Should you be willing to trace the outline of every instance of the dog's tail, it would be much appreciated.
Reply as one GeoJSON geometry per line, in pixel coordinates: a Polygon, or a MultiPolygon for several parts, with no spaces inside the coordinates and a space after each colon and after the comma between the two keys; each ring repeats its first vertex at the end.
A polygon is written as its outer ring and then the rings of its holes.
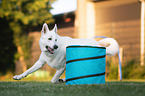
{"type": "Polygon", "coordinates": [[[106,53],[108,56],[112,56],[119,52],[119,46],[116,40],[112,38],[105,38],[103,39],[99,41],[98,41],[100,45],[104,46],[105,48],[106,46],[106,53]]]}

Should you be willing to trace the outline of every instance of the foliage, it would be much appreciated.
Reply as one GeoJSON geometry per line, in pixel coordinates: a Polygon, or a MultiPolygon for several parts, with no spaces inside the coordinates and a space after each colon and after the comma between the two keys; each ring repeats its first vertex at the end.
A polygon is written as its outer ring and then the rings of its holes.
{"type": "Polygon", "coordinates": [[[59,84],[53,84],[49,82],[0,82],[0,96],[21,96],[19,95],[26,96],[62,96],[98,96],[145,96],[145,90],[144,92],[145,87],[145,83],[143,82],[106,82],[105,84],[101,84],[83,85],[71,85],[67,86],[63,83],[59,84]]]}
{"type": "Polygon", "coordinates": [[[39,25],[37,24],[42,24],[43,22],[50,23],[54,21],[52,18],[52,16],[50,12],[49,12],[51,8],[50,3],[54,0],[2,0],[1,4],[0,5],[0,18],[6,18],[6,19],[11,21],[10,24],[11,29],[14,31],[14,37],[16,45],[20,45],[22,44],[20,39],[20,38],[24,36],[22,35],[27,35],[28,31],[29,27],[39,25]]]}
{"type": "Polygon", "coordinates": [[[2,0],[1,4],[0,5],[0,14],[1,12],[0,16],[1,18],[6,17],[8,18],[6,19],[11,19],[16,22],[18,23],[18,22],[22,24],[32,26],[40,24],[44,22],[49,23],[51,23],[53,21],[52,16],[50,12],[51,7],[50,4],[51,4],[53,0],[2,0]]]}
{"type": "Polygon", "coordinates": [[[106,65],[107,63],[107,79],[111,80],[114,79],[116,80],[118,77],[118,68],[117,64],[113,59],[112,61],[112,56],[110,59],[109,57],[109,61],[108,59],[106,65]]]}
{"type": "Polygon", "coordinates": [[[145,71],[145,66],[142,66],[139,64],[140,63],[134,60],[130,60],[132,61],[128,61],[125,65],[126,66],[123,66],[122,70],[123,74],[123,78],[128,79],[145,79],[145,73],[144,69],[145,71]]]}
{"type": "MultiPolygon", "coordinates": [[[[145,71],[145,66],[141,66],[139,62],[134,59],[135,60],[131,60],[127,62],[123,65],[122,66],[122,78],[125,79],[145,79],[145,73],[144,69],[145,71]]],[[[113,79],[117,80],[118,76],[118,64],[111,61],[108,61],[107,64],[107,68],[108,72],[107,75],[107,79],[112,80],[113,79]]]]}
{"type": "MultiPolygon", "coordinates": [[[[24,56],[22,57],[26,60],[28,59],[30,54],[30,49],[32,40],[29,36],[28,38],[28,31],[31,27],[36,26],[45,22],[48,23],[50,23],[54,21],[50,12],[51,7],[51,3],[55,0],[1,0],[0,5],[0,19],[6,20],[4,21],[8,23],[8,25],[2,24],[1,24],[3,28],[3,26],[7,26],[6,29],[2,30],[1,32],[7,33],[7,29],[8,30],[12,32],[13,32],[11,36],[14,38],[11,40],[11,44],[13,44],[14,43],[17,48],[19,47],[21,48],[23,52],[17,52],[17,54],[15,56],[15,60],[18,60],[20,56],[24,56]]],[[[10,54],[6,52],[5,52],[5,54],[10,54]]],[[[0,49],[3,50],[5,49],[0,49]]],[[[8,59],[3,59],[6,60],[8,59]]],[[[1,64],[3,64],[2,62],[1,64]]],[[[8,66],[7,64],[6,66],[8,66]]]]}

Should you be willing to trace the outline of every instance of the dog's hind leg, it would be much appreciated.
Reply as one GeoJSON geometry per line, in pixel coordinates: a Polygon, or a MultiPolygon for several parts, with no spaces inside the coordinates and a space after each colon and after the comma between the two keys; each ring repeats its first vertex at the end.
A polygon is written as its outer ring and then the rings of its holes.
{"type": "MultiPolygon", "coordinates": [[[[51,80],[52,83],[59,83],[59,79],[61,75],[62,75],[65,70],[65,68],[60,68],[62,69],[57,70],[54,76],[51,80]]],[[[63,82],[65,82],[64,79],[63,80],[62,78],[63,82]]]]}

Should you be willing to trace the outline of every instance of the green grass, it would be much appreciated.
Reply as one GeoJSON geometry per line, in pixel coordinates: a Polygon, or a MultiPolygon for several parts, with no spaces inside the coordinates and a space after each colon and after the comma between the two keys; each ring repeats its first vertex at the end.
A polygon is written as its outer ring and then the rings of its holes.
{"type": "Polygon", "coordinates": [[[37,82],[33,81],[29,82],[24,81],[20,82],[8,82],[0,81],[0,96],[145,96],[145,82],[106,82],[105,84],[101,84],[97,85],[96,84],[90,85],[65,85],[64,83],[60,84],[53,84],[49,82],[37,82]]]}

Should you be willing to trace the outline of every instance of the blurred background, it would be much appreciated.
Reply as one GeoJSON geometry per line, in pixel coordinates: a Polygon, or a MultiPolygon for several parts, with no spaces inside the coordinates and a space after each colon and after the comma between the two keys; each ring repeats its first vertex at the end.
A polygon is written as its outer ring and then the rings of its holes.
{"type": "MultiPolygon", "coordinates": [[[[97,36],[104,36],[114,38],[117,40],[120,46],[120,53],[122,64],[122,78],[125,80],[144,80],[145,78],[144,49],[145,51],[144,32],[145,32],[144,25],[145,19],[144,21],[145,15],[145,0],[30,0],[0,0],[0,61],[0,81],[7,81],[12,80],[12,77],[16,74],[20,74],[25,71],[29,68],[37,61],[39,57],[41,52],[39,46],[39,39],[41,35],[41,29],[42,25],[46,22],[51,30],[56,23],[58,27],[58,34],[62,36],[69,36],[75,38],[91,38],[97,36]]],[[[119,76],[118,63],[119,65],[118,56],[116,55],[112,57],[107,57],[106,62],[106,80],[118,80],[119,76]]],[[[41,69],[35,72],[22,80],[51,80],[56,70],[51,68],[46,64],[41,69]]],[[[102,38],[96,39],[98,40],[102,38]]]]}

